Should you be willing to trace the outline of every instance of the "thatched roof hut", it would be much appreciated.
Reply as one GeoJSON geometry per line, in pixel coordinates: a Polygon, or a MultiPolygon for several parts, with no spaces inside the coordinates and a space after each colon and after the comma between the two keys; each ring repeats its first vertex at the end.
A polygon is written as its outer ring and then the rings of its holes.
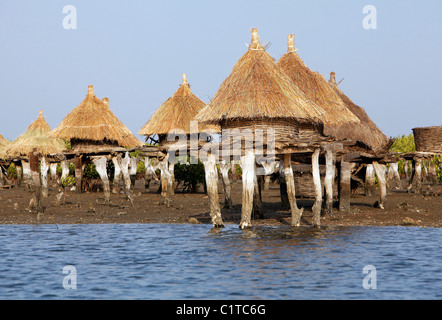
{"type": "Polygon", "coordinates": [[[73,109],[51,133],[54,137],[69,140],[73,151],[88,152],[93,152],[102,149],[117,147],[136,147],[144,145],[141,141],[135,137],[127,127],[114,115],[109,106],[109,98],[103,98],[103,101],[94,95],[93,85],[88,85],[88,93],[80,105],[73,109]]]}
{"type": "Polygon", "coordinates": [[[324,113],[323,109],[307,98],[303,93],[276,64],[274,60],[260,43],[257,29],[253,28],[252,33],[252,42],[247,51],[239,60],[233,68],[231,73],[223,82],[212,100],[197,116],[197,120],[209,123],[221,124],[222,129],[233,128],[264,129],[271,128],[275,129],[276,144],[291,141],[302,136],[303,133],[309,131],[314,135],[322,135],[322,118],[324,113]]]}
{"type": "Polygon", "coordinates": [[[324,79],[322,75],[309,69],[296,52],[293,33],[288,36],[288,51],[279,60],[277,64],[286,75],[294,82],[296,86],[300,88],[307,97],[309,99],[322,108],[325,112],[321,119],[324,124],[324,134],[328,135],[337,131],[344,125],[353,125],[361,122],[348,108],[328,82],[324,79]]]}
{"type": "Polygon", "coordinates": [[[174,134],[183,133],[187,134],[204,132],[206,131],[219,132],[219,126],[215,125],[208,125],[198,124],[198,132],[193,132],[195,128],[191,127],[191,122],[195,120],[196,115],[207,105],[193,93],[187,80],[186,74],[183,74],[183,82],[174,94],[163,103],[156,111],[144,126],[140,129],[139,134],[147,137],[148,138],[158,134],[160,144],[163,144],[167,134],[174,134]]]}
{"type": "Polygon", "coordinates": [[[4,149],[6,156],[10,157],[27,156],[35,147],[39,154],[43,156],[46,155],[60,153],[66,149],[64,141],[61,139],[50,136],[51,129],[49,125],[44,119],[42,111],[39,111],[39,116],[27,129],[27,131],[10,144],[5,147],[4,149]]]}
{"type": "Polygon", "coordinates": [[[336,82],[335,73],[331,71],[329,83],[345,104],[348,109],[356,116],[360,119],[360,123],[356,124],[346,124],[334,131],[330,131],[339,139],[347,139],[357,141],[363,146],[376,152],[383,151],[388,151],[392,141],[380,130],[367,114],[364,109],[357,105],[347,96],[343,93],[336,82]]]}

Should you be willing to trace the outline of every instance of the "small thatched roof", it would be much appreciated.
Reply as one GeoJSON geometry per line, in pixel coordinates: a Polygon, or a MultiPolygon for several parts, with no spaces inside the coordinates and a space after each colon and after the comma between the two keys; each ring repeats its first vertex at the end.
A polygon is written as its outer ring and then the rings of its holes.
{"type": "Polygon", "coordinates": [[[133,135],[129,129],[113,114],[109,107],[109,102],[108,98],[100,99],[94,95],[93,85],[88,85],[88,93],[80,105],[73,109],[53,131],[51,134],[56,137],[67,140],[80,140],[96,142],[106,141],[115,142],[122,147],[134,147],[141,146],[144,144],[133,135]]]}
{"type": "Polygon", "coordinates": [[[46,155],[60,153],[66,149],[64,141],[62,139],[51,137],[49,134],[51,131],[49,124],[44,119],[42,111],[39,111],[39,115],[36,121],[29,125],[26,132],[20,136],[14,141],[5,147],[4,151],[7,157],[27,156],[35,147],[40,155],[46,155]]]}
{"type": "MultiPolygon", "coordinates": [[[[194,133],[197,132],[191,132],[190,122],[195,120],[196,115],[207,105],[193,93],[187,80],[186,74],[183,74],[183,82],[174,94],[161,105],[144,126],[140,129],[139,134],[147,136],[156,135],[172,134],[182,130],[187,134],[194,133]]],[[[208,125],[198,124],[198,132],[203,132],[209,130],[209,129],[218,133],[221,129],[215,125],[208,125]]]]}
{"type": "Polygon", "coordinates": [[[353,114],[359,118],[360,122],[359,124],[351,125],[345,125],[334,133],[338,139],[349,139],[361,142],[366,146],[374,151],[387,151],[392,142],[376,125],[368,116],[364,109],[355,104],[354,102],[341,91],[336,82],[335,73],[331,71],[329,83],[343,101],[347,107],[353,114]]]}
{"type": "Polygon", "coordinates": [[[323,77],[322,75],[309,69],[296,52],[294,40],[294,34],[288,35],[288,51],[279,60],[277,64],[286,75],[294,82],[296,86],[300,88],[308,98],[324,110],[325,114],[321,118],[324,124],[324,132],[326,135],[328,126],[340,126],[344,124],[355,123],[360,123],[359,119],[347,108],[339,96],[323,77]]]}
{"type": "Polygon", "coordinates": [[[230,75],[224,80],[216,94],[207,106],[198,114],[197,119],[204,122],[219,123],[225,120],[246,119],[268,119],[272,118],[293,119],[300,122],[321,123],[320,119],[324,112],[319,106],[308,100],[300,89],[282,72],[273,59],[260,44],[257,29],[253,28],[252,33],[252,42],[248,50],[239,60],[234,67],[230,75]]]}

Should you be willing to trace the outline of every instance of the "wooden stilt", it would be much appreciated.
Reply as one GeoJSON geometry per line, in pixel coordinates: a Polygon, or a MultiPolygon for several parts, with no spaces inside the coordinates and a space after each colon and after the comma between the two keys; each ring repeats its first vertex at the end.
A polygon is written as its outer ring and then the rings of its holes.
{"type": "Polygon", "coordinates": [[[164,204],[168,207],[173,204],[171,200],[173,184],[172,180],[171,175],[168,169],[168,156],[167,156],[161,161],[160,162],[159,166],[161,173],[161,186],[162,190],[161,194],[164,198],[163,203],[164,204]]]}
{"type": "Polygon", "coordinates": [[[127,198],[133,205],[133,201],[131,189],[131,181],[129,172],[130,158],[129,154],[127,151],[124,158],[119,155],[118,158],[120,168],[122,172],[123,179],[124,185],[124,190],[127,198]]]}
{"type": "Polygon", "coordinates": [[[346,162],[341,158],[340,178],[339,183],[340,181],[339,188],[339,211],[345,212],[349,212],[350,210],[351,187],[351,163],[346,162]]]}
{"type": "Polygon", "coordinates": [[[135,185],[137,170],[138,163],[139,161],[139,157],[132,157],[130,158],[129,171],[130,178],[131,184],[132,189],[135,185]]]}
{"type": "Polygon", "coordinates": [[[413,185],[413,182],[415,178],[416,172],[416,161],[414,160],[412,160],[409,169],[410,169],[409,172],[408,186],[407,189],[409,193],[411,193],[413,185]]]}
{"type": "Polygon", "coordinates": [[[241,156],[242,178],[242,206],[240,228],[244,229],[252,227],[251,219],[251,215],[253,208],[253,197],[255,186],[254,179],[255,181],[255,155],[253,150],[245,150],[245,155],[241,156]]]}
{"type": "Polygon", "coordinates": [[[256,175],[257,170],[255,165],[254,191],[253,200],[253,219],[263,219],[262,204],[261,192],[263,183],[263,178],[260,174],[260,176],[256,175]]]}
{"type": "Polygon", "coordinates": [[[107,160],[105,156],[101,156],[103,157],[93,159],[93,163],[95,164],[97,173],[98,173],[102,181],[103,187],[104,196],[105,204],[109,204],[110,202],[110,184],[109,179],[107,173],[107,160]]]}
{"type": "Polygon", "coordinates": [[[29,207],[36,209],[37,213],[43,212],[42,204],[41,200],[42,198],[41,191],[41,187],[39,167],[39,157],[38,153],[34,147],[33,151],[29,153],[29,157],[30,177],[31,175],[30,184],[30,189],[33,195],[32,199],[31,199],[29,207]]]}
{"type": "Polygon", "coordinates": [[[82,190],[82,178],[83,174],[82,165],[82,156],[78,154],[76,154],[74,160],[75,173],[76,183],[76,190],[77,194],[81,194],[82,190]]]}
{"type": "Polygon", "coordinates": [[[61,165],[62,173],[60,181],[61,180],[62,180],[66,178],[69,174],[69,166],[67,160],[63,160],[62,162],[61,160],[61,165]]]}
{"type": "Polygon", "coordinates": [[[281,207],[284,211],[290,208],[290,205],[287,192],[287,187],[286,180],[284,175],[284,171],[283,158],[280,160],[279,173],[280,195],[281,199],[281,207]]]}
{"type": "Polygon", "coordinates": [[[296,198],[294,178],[293,170],[291,164],[291,154],[284,154],[283,161],[283,165],[284,175],[286,182],[288,199],[290,204],[291,214],[291,225],[296,227],[300,226],[301,219],[304,209],[299,209],[296,202],[296,198]]]}
{"type": "Polygon", "coordinates": [[[170,164],[169,162],[168,169],[170,174],[171,184],[172,188],[171,186],[170,194],[173,195],[175,194],[175,187],[176,187],[174,171],[175,163],[171,162],[170,164]]]}
{"type": "Polygon", "coordinates": [[[207,155],[207,159],[204,163],[205,173],[205,178],[207,187],[207,191],[210,209],[210,214],[213,226],[217,228],[218,227],[222,227],[224,226],[221,214],[219,199],[218,190],[218,173],[216,167],[216,157],[211,153],[207,155]]]}
{"type": "Polygon", "coordinates": [[[398,170],[398,164],[397,162],[395,163],[390,163],[390,165],[388,169],[388,178],[389,186],[392,188],[396,189],[400,189],[401,187],[401,182],[398,170]]]}
{"type": "Polygon", "coordinates": [[[417,158],[415,162],[416,180],[416,193],[419,193],[417,194],[421,195],[423,194],[422,187],[422,180],[423,182],[422,173],[422,160],[421,158],[417,158]]]}
{"type": "Polygon", "coordinates": [[[380,191],[380,195],[379,208],[381,209],[385,209],[386,204],[387,200],[387,196],[386,175],[386,166],[380,164],[375,161],[374,160],[373,165],[378,180],[380,191]]]}
{"type": "Polygon", "coordinates": [[[322,188],[321,183],[319,163],[320,149],[316,148],[312,156],[312,172],[313,180],[315,191],[315,202],[312,209],[313,213],[313,226],[318,227],[320,226],[320,221],[322,205],[322,188]]]}
{"type": "Polygon", "coordinates": [[[368,164],[366,167],[365,182],[365,195],[367,196],[371,196],[374,194],[375,186],[376,188],[375,181],[374,168],[372,164],[368,164]]]}
{"type": "Polygon", "coordinates": [[[27,161],[21,160],[22,167],[23,173],[23,179],[25,183],[25,185],[28,191],[30,190],[32,181],[30,165],[27,161]]]}
{"type": "Polygon", "coordinates": [[[435,186],[437,183],[437,175],[435,159],[433,159],[430,161],[429,168],[429,174],[428,179],[431,185],[435,186]]]}
{"type": "Polygon", "coordinates": [[[333,210],[333,187],[335,172],[335,153],[328,147],[325,152],[326,160],[326,175],[324,180],[325,190],[325,205],[323,215],[331,215],[333,210]]]}
{"type": "Polygon", "coordinates": [[[19,186],[20,188],[21,185],[23,172],[22,167],[19,163],[16,163],[15,168],[16,166],[17,182],[17,186],[19,186]]]}
{"type": "Polygon", "coordinates": [[[231,164],[225,164],[227,163],[223,160],[219,165],[222,178],[223,185],[224,191],[224,208],[233,208],[233,206],[231,196],[231,185],[229,175],[228,173],[231,167],[231,164]]]}
{"type": "Polygon", "coordinates": [[[59,182],[57,178],[57,169],[58,163],[51,163],[49,167],[50,168],[50,172],[52,187],[56,187],[59,183],[59,182]]]}
{"type": "Polygon", "coordinates": [[[268,191],[270,187],[270,180],[271,176],[270,175],[266,175],[265,177],[264,175],[264,188],[262,188],[266,191],[268,191]]]}
{"type": "Polygon", "coordinates": [[[114,167],[114,176],[112,189],[112,193],[114,194],[118,194],[120,191],[120,185],[122,178],[122,173],[118,159],[115,155],[114,157],[113,155],[112,160],[114,167]]]}
{"type": "Polygon", "coordinates": [[[45,157],[43,157],[41,161],[40,167],[41,177],[41,187],[42,189],[41,194],[42,192],[42,197],[48,197],[48,177],[49,163],[47,162],[45,157]]]}

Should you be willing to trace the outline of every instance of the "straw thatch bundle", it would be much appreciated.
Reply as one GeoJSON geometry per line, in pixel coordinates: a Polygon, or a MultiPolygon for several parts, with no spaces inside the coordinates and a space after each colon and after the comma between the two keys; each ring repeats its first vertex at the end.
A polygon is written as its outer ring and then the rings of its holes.
{"type": "Polygon", "coordinates": [[[198,132],[192,132],[191,121],[194,121],[196,116],[206,105],[203,101],[198,98],[192,91],[188,82],[186,74],[183,74],[183,82],[174,94],[162,104],[144,126],[140,129],[139,134],[148,137],[154,135],[164,136],[168,134],[183,133],[187,134],[204,132],[210,130],[215,132],[219,132],[219,126],[198,124],[198,132]]]}
{"type": "Polygon", "coordinates": [[[55,137],[71,141],[72,149],[76,151],[93,151],[105,147],[134,147],[141,146],[144,144],[134,136],[130,131],[112,112],[109,107],[109,102],[108,98],[99,99],[94,93],[93,86],[89,85],[87,95],[80,105],[73,109],[55,129],[50,133],[55,137]]]}
{"type": "Polygon", "coordinates": [[[5,150],[4,150],[6,146],[10,144],[11,142],[6,139],[0,134],[0,159],[2,159],[6,158],[5,150]]]}
{"type": "Polygon", "coordinates": [[[360,119],[360,123],[356,124],[346,124],[332,132],[334,128],[330,128],[331,133],[335,135],[339,139],[348,139],[360,142],[365,147],[374,151],[387,151],[392,141],[388,138],[383,133],[369,117],[364,109],[355,104],[355,103],[341,91],[336,82],[335,73],[331,72],[329,83],[345,104],[350,111],[360,119]]]}
{"type": "Polygon", "coordinates": [[[281,69],[304,93],[309,99],[322,108],[325,112],[321,119],[324,124],[324,133],[327,134],[327,129],[331,126],[338,127],[344,124],[355,124],[360,122],[358,118],[347,108],[339,96],[323,77],[322,75],[309,69],[296,52],[294,41],[294,34],[288,35],[288,52],[281,57],[277,64],[281,69]]]}
{"type": "Polygon", "coordinates": [[[224,80],[216,94],[207,106],[197,115],[197,120],[209,123],[221,123],[223,127],[226,122],[238,119],[292,119],[297,121],[320,124],[320,119],[324,112],[322,109],[307,99],[300,89],[295,86],[292,82],[277,66],[272,58],[265,50],[260,43],[258,34],[256,29],[252,29],[252,42],[248,50],[239,60],[234,67],[230,75],[224,80]]]}
{"type": "Polygon", "coordinates": [[[442,153],[442,126],[435,126],[431,127],[412,128],[416,147],[416,151],[427,152],[438,153],[442,153]]]}
{"type": "Polygon", "coordinates": [[[7,157],[27,156],[35,147],[40,155],[46,155],[60,153],[66,149],[64,141],[61,139],[50,136],[51,129],[48,123],[44,119],[42,111],[39,111],[39,115],[36,121],[33,122],[27,129],[27,131],[10,144],[5,147],[4,151],[7,157]]]}

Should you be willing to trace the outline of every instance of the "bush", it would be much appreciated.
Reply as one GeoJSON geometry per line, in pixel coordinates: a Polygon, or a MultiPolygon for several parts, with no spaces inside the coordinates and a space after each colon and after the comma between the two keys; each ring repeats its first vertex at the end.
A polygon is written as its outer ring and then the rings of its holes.
{"type": "MultiPolygon", "coordinates": [[[[198,164],[190,164],[182,163],[178,162],[174,168],[175,180],[179,185],[182,181],[184,185],[183,188],[183,192],[198,192],[198,184],[205,184],[205,174],[204,165],[198,159],[198,164]]],[[[187,161],[190,162],[190,158],[188,157],[187,161]]]]}

